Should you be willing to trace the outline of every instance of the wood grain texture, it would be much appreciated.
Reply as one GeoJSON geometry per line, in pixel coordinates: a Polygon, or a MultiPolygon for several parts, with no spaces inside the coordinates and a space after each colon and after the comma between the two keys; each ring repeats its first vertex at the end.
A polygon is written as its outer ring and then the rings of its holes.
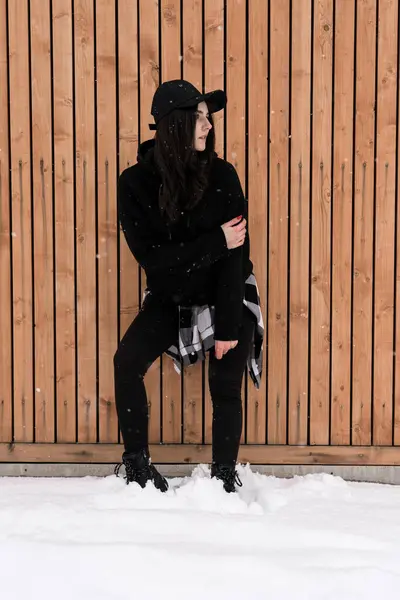
{"type": "MultiPolygon", "coordinates": [[[[268,38],[268,12],[266,4],[263,0],[257,0],[248,4],[248,44],[249,60],[248,83],[248,179],[247,186],[248,192],[249,214],[248,224],[251,247],[250,252],[259,289],[261,306],[264,324],[267,325],[267,249],[268,227],[268,203],[269,193],[267,181],[268,131],[268,57],[269,53],[268,38]]],[[[252,383],[248,382],[248,389],[246,413],[246,440],[248,444],[265,443],[266,437],[267,373],[267,338],[268,332],[266,328],[263,357],[263,373],[260,390],[256,390],[252,383]]]]}
{"type": "Polygon", "coordinates": [[[333,0],[318,0],[314,5],[313,81],[312,158],[311,249],[311,336],[310,341],[311,349],[310,413],[309,442],[313,444],[329,444],[330,412],[330,342],[331,280],[330,276],[331,258],[331,180],[332,98],[333,41],[333,0]]]}
{"type": "MultiPolygon", "coordinates": [[[[139,138],[141,142],[153,137],[147,126],[155,121],[150,113],[153,95],[160,83],[159,46],[158,34],[159,22],[159,6],[156,0],[139,0],[139,29],[140,33],[139,42],[140,61],[139,66],[140,113],[139,132],[139,138]]],[[[165,432],[167,439],[175,434],[175,422],[169,417],[165,418],[163,412],[158,422],[159,434],[156,433],[158,416],[161,409],[161,365],[162,359],[157,359],[150,368],[145,377],[146,392],[150,408],[150,429],[152,437],[156,436],[155,441],[162,441],[165,432]]],[[[141,292],[142,296],[146,285],[145,272],[141,269],[141,292]]],[[[179,412],[177,422],[179,431],[181,426],[181,412],[179,412]]],[[[140,305],[143,298],[139,298],[140,305]]]]}
{"type": "Polygon", "coordinates": [[[76,240],[77,328],[77,383],[78,441],[84,443],[97,442],[97,383],[96,379],[97,363],[97,330],[96,323],[97,301],[96,268],[96,187],[95,124],[95,56],[94,43],[95,39],[93,3],[89,0],[78,0],[74,6],[74,28],[75,62],[74,66],[75,88],[75,164],[76,186],[75,192],[76,210],[76,240]]]}
{"type": "Polygon", "coordinates": [[[353,310],[352,413],[352,444],[357,445],[370,445],[372,438],[371,425],[372,383],[373,281],[374,204],[375,90],[376,46],[375,42],[376,30],[376,0],[358,0],[357,5],[356,89],[355,94],[356,111],[355,118],[354,210],[354,258],[353,281],[353,310]]]}
{"type": "Polygon", "coordinates": [[[182,61],[181,52],[181,5],[180,0],[160,0],[161,20],[160,24],[161,30],[161,55],[162,81],[167,81],[181,78],[181,65],[182,61]]]}
{"type": "MultiPolygon", "coordinates": [[[[202,41],[202,5],[200,0],[190,0],[182,5],[182,12],[181,16],[183,37],[182,42],[183,51],[182,58],[183,78],[191,83],[201,91],[203,85],[202,74],[202,58],[203,54],[202,41]]],[[[183,443],[201,443],[203,439],[203,384],[203,364],[197,364],[189,368],[185,368],[183,374],[183,443]]]]}
{"type": "MultiPolygon", "coordinates": [[[[138,0],[122,0],[118,5],[118,80],[119,84],[118,95],[119,109],[118,113],[119,119],[118,127],[119,133],[119,173],[136,163],[139,137],[138,133],[139,127],[138,115],[139,99],[138,31],[138,0]]],[[[139,309],[139,287],[140,267],[131,253],[123,235],[120,230],[119,286],[120,296],[119,316],[120,320],[120,336],[121,340],[129,326],[136,316],[139,309]]],[[[149,412],[150,416],[149,429],[150,439],[153,443],[160,440],[160,400],[150,403],[149,412]]]]}
{"type": "Polygon", "coordinates": [[[333,150],[332,243],[332,321],[331,432],[330,441],[332,445],[346,445],[350,444],[351,415],[351,313],[352,250],[353,172],[353,102],[354,62],[355,4],[344,0],[338,0],[335,5],[335,46],[333,150]]]}
{"type": "Polygon", "coordinates": [[[373,431],[373,444],[382,445],[390,445],[393,441],[393,365],[395,265],[394,260],[395,235],[396,179],[396,149],[397,129],[396,124],[398,61],[397,53],[398,19],[398,3],[390,0],[379,4],[377,78],[376,135],[376,179],[375,248],[374,341],[373,431]]]}
{"type": "Polygon", "coordinates": [[[57,442],[74,442],[76,438],[76,377],[75,300],[75,228],[74,215],[75,211],[74,200],[73,91],[72,28],[72,16],[71,3],[67,0],[52,0],[53,18],[53,47],[54,157],[55,249],[56,287],[56,383],[57,405],[57,442]]]}
{"type": "MultiPolygon", "coordinates": [[[[181,78],[181,38],[180,34],[181,26],[180,1],[176,0],[160,0],[161,6],[161,78],[163,82],[181,78]]],[[[164,356],[162,364],[162,392],[163,414],[163,442],[178,442],[182,441],[183,420],[182,375],[178,375],[170,358],[164,356]]]]}
{"type": "Polygon", "coordinates": [[[115,5],[105,0],[98,0],[96,4],[96,59],[97,93],[97,206],[98,213],[97,226],[98,290],[98,337],[99,359],[99,441],[110,443],[118,440],[118,428],[114,394],[113,357],[117,347],[117,294],[118,278],[117,255],[117,227],[116,182],[117,178],[116,159],[116,133],[117,129],[116,112],[116,74],[115,5]]]}
{"type": "MultiPolygon", "coordinates": [[[[244,192],[246,183],[245,179],[246,175],[246,4],[245,0],[233,0],[226,5],[226,60],[225,64],[226,78],[226,92],[229,100],[225,109],[226,131],[226,145],[225,152],[226,160],[234,166],[237,172],[244,192]]],[[[244,405],[243,414],[243,422],[241,442],[245,443],[246,421],[246,411],[244,405]]],[[[246,384],[247,378],[243,376],[242,391],[242,404],[245,405],[246,384]]]]}
{"type": "MultiPolygon", "coordinates": [[[[274,465],[317,465],[390,466],[400,466],[400,448],[396,447],[346,446],[306,446],[254,445],[241,446],[239,453],[239,462],[244,463],[274,465]]],[[[0,443],[0,462],[17,463],[21,462],[60,463],[81,463],[88,464],[93,463],[112,464],[120,460],[122,446],[118,444],[38,444],[23,443],[10,444],[0,443]]],[[[171,444],[163,445],[149,445],[154,464],[178,464],[187,463],[191,464],[206,463],[211,462],[211,445],[181,444],[171,444]]]]}
{"type": "Polygon", "coordinates": [[[183,30],[183,73],[184,79],[191,82],[197,89],[202,90],[203,85],[202,72],[203,56],[202,37],[203,33],[202,22],[202,0],[186,0],[182,5],[182,15],[181,15],[183,30]]]}
{"type": "Polygon", "coordinates": [[[292,46],[291,51],[292,67],[291,119],[290,210],[290,301],[289,346],[288,431],[288,444],[307,444],[308,420],[309,319],[309,269],[310,167],[311,83],[312,37],[311,4],[308,0],[292,3],[292,46]]]}
{"type": "Polygon", "coordinates": [[[227,13],[226,17],[227,27],[226,35],[227,39],[226,80],[227,87],[226,92],[229,100],[225,112],[227,129],[226,150],[226,160],[234,165],[242,185],[245,190],[246,148],[246,5],[245,0],[233,0],[227,4],[227,13]]]}
{"type": "Polygon", "coordinates": [[[270,199],[269,210],[269,260],[268,313],[268,423],[267,438],[269,444],[281,444],[287,442],[287,364],[288,330],[288,222],[289,215],[288,196],[289,147],[289,16],[290,1],[284,1],[271,4],[270,17],[270,45],[275,49],[270,61],[270,124],[269,195],[270,199]]]}
{"type": "Polygon", "coordinates": [[[31,55],[32,136],[33,202],[34,264],[33,277],[35,314],[34,319],[35,368],[34,372],[35,418],[35,442],[53,442],[55,438],[54,417],[54,351],[54,283],[53,254],[53,186],[52,177],[51,68],[51,44],[50,1],[33,0],[30,5],[31,55]]]}
{"type": "Polygon", "coordinates": [[[8,81],[7,15],[6,0],[0,0],[0,105],[2,109],[0,113],[0,329],[2,337],[2,342],[0,346],[0,442],[8,442],[12,440],[12,323],[11,272],[11,243],[10,214],[9,161],[9,155],[8,144],[9,140],[8,87],[8,81]]]}
{"type": "MultiPolygon", "coordinates": [[[[290,461],[310,463],[396,464],[400,442],[399,242],[400,205],[398,196],[399,162],[398,26],[400,9],[396,0],[123,0],[115,3],[102,0],[0,0],[0,227],[0,443],[16,442],[14,458],[23,460],[23,448],[36,460],[50,455],[58,460],[107,457],[111,448],[121,450],[114,396],[113,356],[119,341],[139,310],[147,281],[118,230],[116,184],[119,172],[136,162],[138,142],[148,140],[152,97],[161,80],[184,77],[202,90],[227,89],[228,109],[215,114],[217,151],[235,166],[248,197],[251,250],[266,328],[263,377],[260,391],[244,379],[245,421],[240,456],[257,461],[290,461]]],[[[209,460],[212,440],[212,407],[207,376],[208,360],[184,371],[181,379],[174,371],[172,361],[166,356],[154,362],[145,379],[150,411],[149,434],[155,457],[184,461],[209,460]]],[[[11,455],[5,444],[0,452],[11,455]]]]}
{"type": "Polygon", "coordinates": [[[29,45],[28,6],[26,0],[17,0],[8,4],[9,76],[9,94],[11,162],[12,226],[13,336],[13,357],[14,365],[13,392],[14,396],[13,423],[15,441],[29,442],[34,440],[33,378],[33,305],[32,282],[32,217],[31,194],[31,159],[30,148],[31,140],[30,117],[29,45]]]}
{"type": "MultiPolygon", "coordinates": [[[[138,90],[139,73],[138,68],[138,45],[137,0],[122,0],[118,6],[118,48],[119,88],[118,92],[119,108],[119,166],[120,172],[136,163],[138,145],[138,107],[139,103],[138,90]]],[[[122,233],[120,237],[120,334],[121,338],[139,310],[139,266],[130,251],[122,233]]]]}
{"type": "MultiPolygon", "coordinates": [[[[207,92],[218,89],[224,89],[224,25],[224,0],[204,0],[204,75],[205,79],[203,83],[205,92],[207,92]]],[[[216,139],[216,150],[219,156],[224,157],[224,111],[220,111],[213,115],[214,124],[216,139]]]]}
{"type": "MultiPolygon", "coordinates": [[[[396,263],[395,296],[396,299],[395,312],[395,338],[394,342],[395,362],[394,366],[395,370],[394,377],[394,391],[393,440],[394,445],[400,445],[400,331],[399,327],[400,319],[400,245],[398,239],[398,230],[400,222],[400,196],[398,186],[396,191],[397,197],[397,228],[395,233],[397,241],[396,263]]],[[[397,152],[398,156],[397,169],[397,184],[399,187],[400,177],[400,124],[398,119],[397,124],[397,152]]],[[[398,91],[397,101],[398,103],[397,115],[399,120],[400,110],[400,91],[398,91]]],[[[400,30],[397,34],[400,35],[400,30]]]]}
{"type": "MultiPolygon", "coordinates": [[[[203,46],[204,76],[203,86],[205,92],[211,91],[217,89],[224,89],[224,4],[223,0],[204,0],[204,48],[203,46]]],[[[204,438],[206,443],[211,443],[212,437],[212,419],[213,409],[208,380],[209,362],[209,358],[207,355],[205,365],[205,370],[206,376],[204,394],[204,438]]],[[[220,111],[213,115],[213,119],[216,139],[216,151],[219,156],[223,158],[225,152],[224,141],[224,111],[220,111]]]]}

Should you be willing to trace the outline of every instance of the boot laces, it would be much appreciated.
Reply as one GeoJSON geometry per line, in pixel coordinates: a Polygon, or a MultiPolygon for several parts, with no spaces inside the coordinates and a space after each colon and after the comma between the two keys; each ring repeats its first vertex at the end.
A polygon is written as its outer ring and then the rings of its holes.
{"type": "Polygon", "coordinates": [[[146,465],[141,467],[135,466],[132,461],[127,460],[115,465],[114,473],[118,478],[120,469],[124,464],[126,474],[124,478],[129,482],[135,481],[140,478],[144,476],[149,479],[153,479],[154,473],[150,465],[146,465]]]}
{"type": "Polygon", "coordinates": [[[165,479],[150,462],[140,465],[134,464],[136,463],[128,458],[115,465],[114,473],[118,478],[120,469],[124,464],[126,474],[124,478],[127,484],[131,482],[135,482],[142,483],[146,481],[152,481],[158,489],[164,490],[168,489],[168,484],[165,479]]]}
{"type": "Polygon", "coordinates": [[[230,488],[234,489],[235,483],[239,487],[243,486],[242,482],[235,468],[228,466],[220,465],[218,468],[218,478],[222,479],[230,488]]]}

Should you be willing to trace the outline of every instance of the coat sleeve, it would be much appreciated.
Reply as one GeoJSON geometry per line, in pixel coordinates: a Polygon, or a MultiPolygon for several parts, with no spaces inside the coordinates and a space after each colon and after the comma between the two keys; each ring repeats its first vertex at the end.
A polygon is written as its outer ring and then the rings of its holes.
{"type": "Polygon", "coordinates": [[[136,199],[132,189],[124,174],[120,175],[118,182],[118,211],[120,224],[128,245],[137,262],[147,271],[168,270],[173,273],[175,269],[180,270],[184,268],[189,271],[209,266],[229,253],[224,233],[220,226],[213,230],[187,242],[178,243],[174,242],[164,242],[160,243],[159,236],[152,228],[150,223],[136,199]]]}
{"type": "MultiPolygon", "coordinates": [[[[244,244],[240,247],[230,250],[228,256],[220,260],[214,267],[217,285],[215,307],[215,340],[223,341],[238,340],[239,331],[242,321],[244,290],[244,259],[249,256],[249,237],[247,231],[244,244]]],[[[247,220],[248,216],[247,202],[244,196],[238,175],[234,167],[228,163],[228,170],[225,182],[229,199],[227,213],[225,221],[228,221],[236,216],[241,215],[247,220]]]]}

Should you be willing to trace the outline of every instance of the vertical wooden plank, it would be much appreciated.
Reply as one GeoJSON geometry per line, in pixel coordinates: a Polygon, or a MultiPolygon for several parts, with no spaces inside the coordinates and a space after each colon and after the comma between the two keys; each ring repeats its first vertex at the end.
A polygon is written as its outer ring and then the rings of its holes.
{"type": "MultiPolygon", "coordinates": [[[[204,50],[205,76],[204,87],[206,92],[218,89],[224,89],[224,0],[204,0],[204,50]]],[[[216,139],[216,151],[220,156],[224,156],[224,110],[213,115],[216,139]]]]}
{"type": "Polygon", "coordinates": [[[75,256],[74,189],[73,124],[73,97],[72,16],[70,0],[53,0],[53,64],[54,116],[54,170],[55,232],[56,296],[56,383],[57,405],[57,442],[76,442],[76,393],[75,349],[76,345],[75,334],[75,285],[74,260],[75,256]]]}
{"type": "Polygon", "coordinates": [[[396,111],[398,66],[397,47],[398,25],[398,2],[389,1],[379,2],[378,35],[377,108],[376,173],[376,212],[374,322],[374,377],[373,400],[373,443],[379,445],[392,445],[393,405],[393,365],[394,315],[394,268],[395,230],[394,232],[396,197],[396,111]]]}
{"type": "MultiPolygon", "coordinates": [[[[139,137],[141,142],[153,136],[147,126],[155,121],[150,113],[152,100],[155,91],[159,85],[159,45],[158,41],[159,25],[159,9],[158,0],[139,0],[139,50],[140,54],[139,73],[140,95],[139,99],[140,107],[139,137]]],[[[161,360],[157,359],[150,368],[145,377],[146,392],[151,410],[150,425],[153,437],[156,431],[155,418],[158,413],[153,412],[161,406],[161,392],[160,388],[161,380],[160,374],[161,360]]],[[[171,431],[175,422],[175,415],[171,422],[169,416],[166,421],[163,414],[163,431],[166,435],[165,441],[170,441],[171,431]]],[[[143,293],[146,283],[145,273],[141,269],[141,292],[143,293]]],[[[179,421],[178,426],[180,430],[181,413],[179,413],[179,421]]]]}
{"type": "MultiPolygon", "coordinates": [[[[119,167],[121,172],[135,163],[137,154],[138,136],[138,70],[137,37],[138,33],[137,12],[137,0],[122,0],[118,6],[118,52],[119,86],[118,94],[119,104],[119,167]]],[[[129,249],[122,234],[120,246],[120,333],[122,337],[139,310],[138,264],[129,249]]]]}
{"type": "Polygon", "coordinates": [[[98,224],[97,237],[98,259],[98,307],[99,313],[98,334],[99,356],[99,442],[117,442],[118,429],[114,395],[113,359],[117,344],[117,324],[118,312],[116,291],[118,278],[117,261],[116,162],[116,55],[115,26],[115,4],[102,0],[96,2],[96,65],[97,85],[97,175],[98,197],[98,224]]]}
{"type": "MultiPolygon", "coordinates": [[[[138,110],[139,106],[138,67],[138,0],[122,0],[118,5],[118,53],[119,87],[118,93],[119,109],[119,168],[120,172],[135,163],[137,154],[138,136],[138,110]]],[[[124,237],[121,232],[120,242],[120,336],[123,336],[139,310],[139,266],[129,249],[124,237]]],[[[151,443],[160,442],[160,403],[157,397],[155,403],[149,401],[149,438],[151,443]]]]}
{"type": "Polygon", "coordinates": [[[375,79],[376,57],[376,0],[357,0],[356,90],[355,95],[356,106],[355,121],[354,208],[354,261],[353,284],[353,352],[352,375],[353,394],[352,401],[352,443],[356,445],[371,445],[372,353],[372,305],[374,206],[374,179],[375,79]]]}
{"type": "MultiPolygon", "coordinates": [[[[163,82],[169,80],[180,79],[181,74],[180,47],[180,2],[176,0],[161,0],[161,21],[159,25],[161,29],[161,77],[163,82]]],[[[163,414],[163,442],[182,442],[182,379],[175,371],[171,359],[164,357],[162,364],[162,391],[163,414]]]]}
{"type": "MultiPolygon", "coordinates": [[[[183,78],[189,81],[201,91],[202,87],[202,5],[200,0],[190,0],[182,5],[183,11],[181,17],[182,21],[183,69],[183,78]]],[[[201,443],[203,435],[203,364],[198,364],[192,367],[184,369],[183,378],[183,443],[201,443]]],[[[164,61],[163,63],[163,76],[164,74],[164,61]]]]}
{"type": "MultiPolygon", "coordinates": [[[[204,12],[204,45],[203,49],[204,61],[204,78],[203,85],[206,92],[218,89],[224,89],[224,0],[203,0],[204,12]]],[[[212,439],[212,404],[208,381],[209,357],[207,354],[205,365],[205,384],[204,395],[205,399],[204,412],[204,437],[205,443],[211,443],[212,439]]],[[[216,140],[216,151],[222,158],[224,154],[224,111],[213,114],[214,125],[216,140]]]]}
{"type": "Polygon", "coordinates": [[[227,29],[226,33],[227,39],[226,80],[228,102],[225,113],[227,128],[226,159],[234,165],[238,173],[243,189],[245,189],[245,166],[246,101],[246,0],[231,0],[227,5],[227,29]]]}
{"type": "MultiPolygon", "coordinates": [[[[254,0],[248,4],[248,51],[249,55],[248,92],[248,163],[249,233],[251,241],[251,257],[254,264],[254,271],[258,284],[264,324],[267,324],[267,258],[268,212],[267,160],[268,150],[268,53],[268,6],[264,0],[254,0]]],[[[266,440],[266,411],[267,377],[266,369],[267,347],[265,342],[263,358],[263,376],[260,390],[256,390],[250,381],[248,387],[246,423],[246,441],[250,444],[263,444],[266,440]]]]}
{"type": "Polygon", "coordinates": [[[308,0],[301,0],[292,4],[292,42],[291,55],[292,59],[291,132],[291,165],[290,212],[291,218],[290,241],[290,313],[289,346],[288,435],[288,444],[307,445],[308,401],[309,297],[309,223],[310,209],[309,205],[310,189],[310,93],[311,79],[312,3],[308,0]]]}
{"type": "MultiPolygon", "coordinates": [[[[180,28],[180,2],[176,0],[160,0],[161,18],[159,25],[161,29],[161,76],[163,82],[181,78],[181,60],[180,55],[181,51],[180,28]]],[[[163,428],[163,441],[180,443],[181,439],[182,425],[182,379],[174,370],[172,361],[164,357],[162,364],[162,378],[163,428]]]]}
{"type": "Polygon", "coordinates": [[[314,5],[313,85],[312,142],[313,146],[312,167],[311,274],[311,332],[310,349],[311,353],[310,396],[310,436],[309,440],[311,444],[329,444],[330,384],[330,305],[331,287],[330,276],[331,254],[331,159],[332,117],[332,77],[333,55],[333,0],[317,0],[314,5]]]}
{"type": "MultiPolygon", "coordinates": [[[[183,378],[183,442],[188,444],[193,443],[202,443],[203,435],[203,421],[202,417],[203,413],[202,392],[203,387],[202,364],[198,364],[184,369],[183,378]]],[[[178,375],[175,373],[175,378],[179,380],[178,375]]]]}
{"type": "Polygon", "coordinates": [[[94,35],[94,19],[93,2],[89,0],[76,0],[74,7],[75,83],[75,165],[76,187],[76,247],[77,323],[77,380],[78,442],[96,442],[97,438],[96,330],[96,217],[95,174],[96,170],[95,155],[95,128],[94,35]]]}
{"type": "Polygon", "coordinates": [[[183,48],[183,78],[190,82],[201,91],[203,86],[202,71],[203,52],[202,43],[202,0],[188,0],[182,4],[183,48]]]}
{"type": "Polygon", "coordinates": [[[208,372],[209,374],[209,354],[208,352],[204,364],[204,409],[203,416],[204,414],[203,432],[204,444],[212,444],[212,427],[213,409],[209,385],[208,372]]]}
{"type": "Polygon", "coordinates": [[[268,389],[268,442],[272,444],[282,444],[287,442],[286,416],[287,412],[287,338],[288,332],[287,313],[288,233],[288,186],[289,100],[289,0],[283,0],[278,3],[271,3],[271,33],[270,44],[274,51],[270,63],[270,162],[269,166],[270,178],[270,197],[275,200],[270,203],[269,248],[268,353],[269,376],[268,389]]]}
{"type": "Polygon", "coordinates": [[[2,109],[0,113],[0,328],[2,339],[0,346],[0,442],[11,442],[12,438],[12,355],[11,332],[11,249],[10,213],[9,174],[9,159],[8,142],[9,138],[8,113],[8,74],[7,57],[8,53],[7,42],[7,14],[6,0],[0,0],[0,105],[2,109]]]}
{"type": "MultiPolygon", "coordinates": [[[[225,63],[227,96],[229,100],[225,111],[226,129],[226,147],[225,151],[226,159],[235,166],[239,176],[243,190],[245,190],[246,155],[246,26],[246,0],[232,0],[226,4],[226,44],[227,54],[225,63]]],[[[245,409],[243,412],[242,444],[245,440],[246,422],[245,409]]],[[[242,401],[244,405],[246,386],[246,377],[244,377],[242,387],[242,401]]]]}
{"type": "Polygon", "coordinates": [[[152,136],[148,124],[155,122],[150,112],[154,93],[160,83],[159,76],[159,50],[158,37],[159,17],[158,12],[159,8],[158,4],[158,0],[139,0],[139,24],[140,38],[139,42],[140,56],[140,137],[142,142],[152,136]]]}
{"type": "Polygon", "coordinates": [[[50,4],[48,0],[33,0],[30,5],[31,23],[31,70],[32,118],[33,209],[34,229],[34,268],[33,281],[34,285],[35,325],[34,331],[35,347],[35,442],[53,442],[55,437],[54,424],[54,319],[53,238],[52,135],[51,110],[51,51],[50,4]]]}
{"type": "MultiPolygon", "coordinates": [[[[396,285],[395,328],[395,377],[394,400],[394,434],[393,445],[400,445],[400,326],[400,245],[399,240],[400,218],[400,193],[399,189],[400,183],[400,97],[400,88],[398,88],[398,95],[397,100],[398,104],[397,117],[397,156],[398,160],[397,167],[397,217],[395,234],[396,244],[396,272],[395,279],[396,285]]],[[[400,24],[398,34],[400,36],[400,24]]],[[[398,60],[400,60],[399,54],[398,60]]]]}
{"type": "Polygon", "coordinates": [[[33,423],[33,374],[32,271],[31,190],[30,121],[29,42],[28,6],[26,0],[18,0],[8,3],[9,35],[10,125],[11,151],[12,218],[13,294],[14,388],[14,441],[27,442],[34,440],[33,423]]]}
{"type": "Polygon", "coordinates": [[[161,6],[161,56],[162,82],[181,78],[181,38],[180,33],[181,25],[180,0],[160,0],[161,6]]]}
{"type": "Polygon", "coordinates": [[[351,296],[352,240],[353,148],[353,101],[355,4],[344,0],[337,0],[335,6],[335,33],[334,148],[332,236],[332,341],[331,416],[331,445],[350,445],[350,396],[351,374],[351,296]]]}

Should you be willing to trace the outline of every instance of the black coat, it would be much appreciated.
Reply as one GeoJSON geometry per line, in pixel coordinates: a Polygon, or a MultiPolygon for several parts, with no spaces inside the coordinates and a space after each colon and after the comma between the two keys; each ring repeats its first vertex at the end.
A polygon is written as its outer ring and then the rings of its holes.
{"type": "Polygon", "coordinates": [[[209,184],[201,200],[195,208],[183,212],[177,223],[167,226],[158,207],[158,198],[161,181],[153,160],[154,140],[141,144],[137,164],[124,170],[118,181],[118,207],[120,223],[130,250],[146,273],[148,289],[162,300],[186,306],[197,304],[215,304],[215,340],[237,340],[242,317],[244,288],[244,283],[254,267],[249,258],[249,240],[248,233],[242,247],[228,250],[221,225],[235,217],[242,215],[247,219],[247,206],[236,170],[231,164],[217,157],[213,161],[210,172],[209,184]]]}

